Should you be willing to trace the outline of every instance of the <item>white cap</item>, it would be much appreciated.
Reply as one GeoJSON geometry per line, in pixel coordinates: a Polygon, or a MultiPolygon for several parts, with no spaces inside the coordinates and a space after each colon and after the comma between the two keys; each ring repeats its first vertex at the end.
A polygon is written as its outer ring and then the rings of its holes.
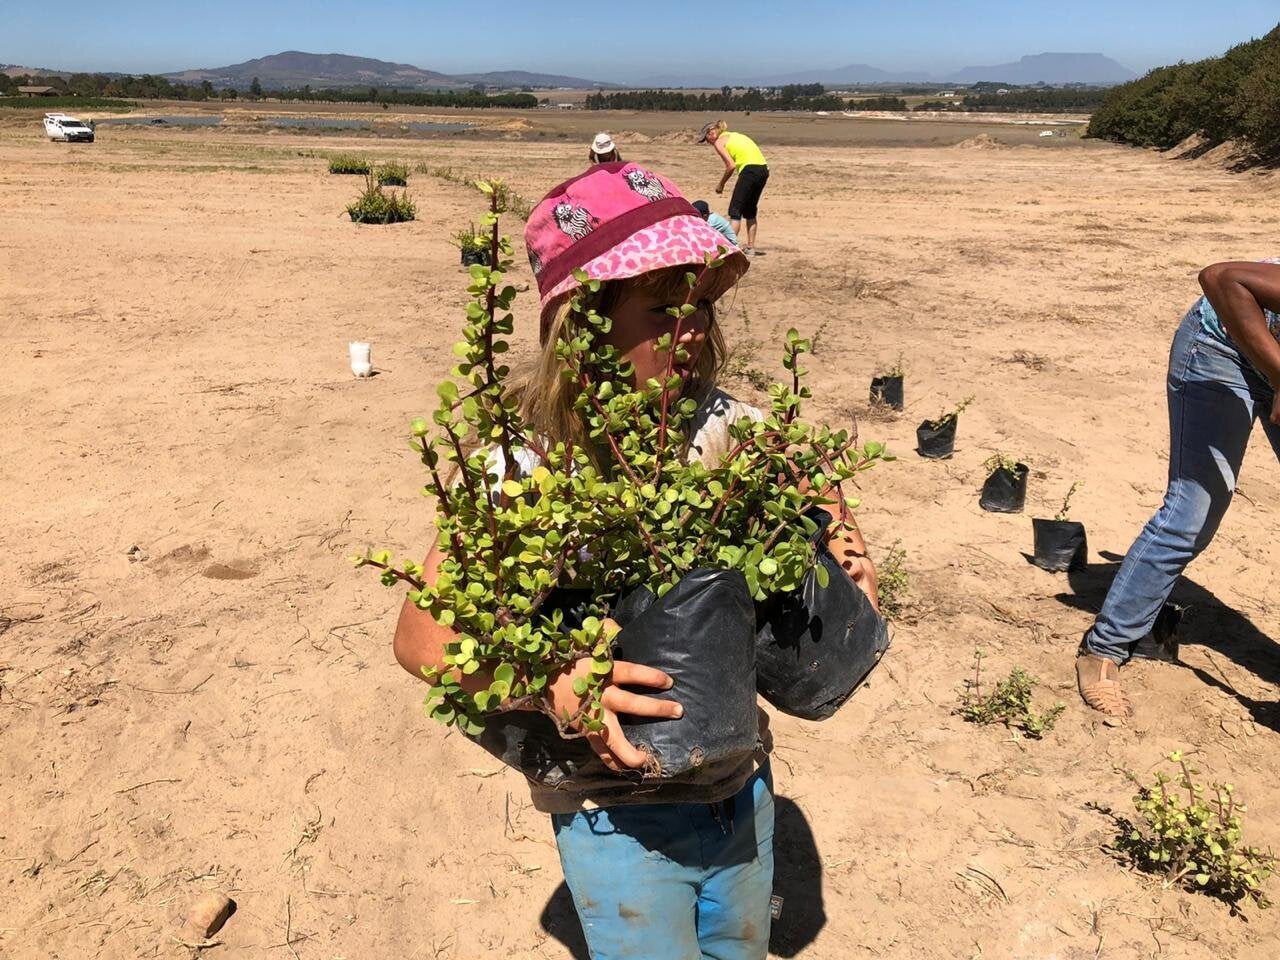
{"type": "Polygon", "coordinates": [[[597,154],[604,154],[612,152],[616,149],[615,145],[609,134],[605,132],[600,132],[595,137],[592,143],[592,151],[597,154]]]}

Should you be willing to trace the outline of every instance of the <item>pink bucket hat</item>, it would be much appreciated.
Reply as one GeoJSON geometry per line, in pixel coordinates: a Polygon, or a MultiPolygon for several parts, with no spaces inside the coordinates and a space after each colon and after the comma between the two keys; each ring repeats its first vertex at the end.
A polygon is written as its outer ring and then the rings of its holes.
{"type": "Polygon", "coordinates": [[[669,267],[702,264],[707,254],[726,258],[718,270],[714,297],[724,294],[746,271],[750,260],[706,223],[671,181],[631,161],[600,164],[552,189],[530,214],[525,233],[529,259],[538,283],[541,307],[541,339],[545,338],[556,309],[578,286],[572,271],[582,268],[592,279],[621,280],[669,267]]]}

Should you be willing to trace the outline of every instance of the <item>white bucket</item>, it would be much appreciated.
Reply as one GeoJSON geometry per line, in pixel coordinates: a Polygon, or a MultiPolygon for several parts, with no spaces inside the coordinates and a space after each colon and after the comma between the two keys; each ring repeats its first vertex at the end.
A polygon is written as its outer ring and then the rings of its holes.
{"type": "Polygon", "coordinates": [[[371,354],[371,346],[369,342],[356,341],[349,343],[349,350],[352,373],[359,378],[369,377],[372,371],[371,354]]]}

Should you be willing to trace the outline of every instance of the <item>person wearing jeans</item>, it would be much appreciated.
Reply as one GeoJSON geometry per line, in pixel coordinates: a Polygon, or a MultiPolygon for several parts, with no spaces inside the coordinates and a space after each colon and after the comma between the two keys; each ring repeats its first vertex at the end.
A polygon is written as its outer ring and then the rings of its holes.
{"type": "Polygon", "coordinates": [[[1119,667],[1129,659],[1136,644],[1150,632],[1184,567],[1210,543],[1230,503],[1255,419],[1260,419],[1269,442],[1280,459],[1280,406],[1274,386],[1280,378],[1280,261],[1218,263],[1204,269],[1198,277],[1204,293],[1183,319],[1172,342],[1167,381],[1170,433],[1168,487],[1162,506],[1141,531],[1122,563],[1095,622],[1085,636],[1077,660],[1077,678],[1082,697],[1089,706],[1111,717],[1130,717],[1133,708],[1119,683],[1119,667]]]}

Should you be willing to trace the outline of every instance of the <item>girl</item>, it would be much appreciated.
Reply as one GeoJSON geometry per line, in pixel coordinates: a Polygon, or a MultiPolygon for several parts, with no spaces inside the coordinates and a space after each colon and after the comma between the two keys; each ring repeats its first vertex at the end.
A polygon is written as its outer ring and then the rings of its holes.
{"type": "MultiPolygon", "coordinates": [[[[772,872],[773,800],[764,729],[755,755],[731,759],[696,785],[646,782],[642,794],[634,777],[576,778],[550,787],[530,781],[535,807],[550,813],[564,871],[594,960],[627,956],[661,960],[713,956],[727,960],[764,960],[769,939],[772,872]]],[[[541,354],[518,391],[523,416],[549,439],[581,439],[582,425],[573,409],[574,394],[556,347],[579,269],[604,282],[592,306],[613,320],[607,339],[631,364],[639,383],[665,372],[667,355],[655,350],[655,341],[676,328],[666,308],[687,301],[686,271],[701,266],[707,253],[725,257],[722,267],[706,272],[692,296],[698,310],[680,323],[680,340],[690,357],[680,370],[688,393],[701,404],[692,426],[689,455],[713,462],[728,451],[728,424],[743,416],[761,416],[715,388],[716,375],[726,353],[715,319],[715,303],[747,269],[747,259],[710,228],[670,181],[633,163],[598,164],[549,192],[529,218],[525,241],[539,288],[541,354]]],[[[602,699],[605,730],[586,739],[609,771],[641,770],[648,757],[625,738],[617,715],[662,719],[682,716],[682,706],[634,691],[672,688],[669,675],[635,663],[616,661],[602,699]]],[[[393,644],[398,661],[418,678],[424,666],[444,669],[444,647],[455,635],[413,604],[405,602],[393,644]]],[[[581,705],[573,681],[590,670],[589,658],[565,669],[550,685],[546,705],[558,716],[573,716],[581,705]]],[[[851,532],[840,545],[850,576],[874,597],[874,571],[860,536],[851,532]]],[[[459,678],[468,691],[486,688],[492,679],[480,672],[459,678]]],[[[442,554],[434,546],[424,567],[430,581],[442,554]]]]}
{"type": "Polygon", "coordinates": [[[716,189],[716,194],[722,194],[727,181],[737,172],[738,178],[729,205],[729,217],[735,234],[742,235],[741,220],[746,219],[745,245],[741,248],[747,257],[755,256],[758,204],[770,174],[764,154],[752,139],[743,134],[728,131],[724,120],[704,124],[698,143],[711,143],[724,162],[725,170],[716,189]]]}
{"type": "Polygon", "coordinates": [[[1254,420],[1259,420],[1274,451],[1280,455],[1280,344],[1280,260],[1259,263],[1227,262],[1208,266],[1198,276],[1204,295],[1190,309],[1174,336],[1168,371],[1167,388],[1171,435],[1168,486],[1163,505],[1142,530],[1123,561],[1094,625],[1086,634],[1077,661],[1078,686],[1083,699],[1091,707],[1113,717],[1130,717],[1133,708],[1119,685],[1118,672],[1140,639],[1149,633],[1183,569],[1210,543],[1232,498],[1254,420]]]}

